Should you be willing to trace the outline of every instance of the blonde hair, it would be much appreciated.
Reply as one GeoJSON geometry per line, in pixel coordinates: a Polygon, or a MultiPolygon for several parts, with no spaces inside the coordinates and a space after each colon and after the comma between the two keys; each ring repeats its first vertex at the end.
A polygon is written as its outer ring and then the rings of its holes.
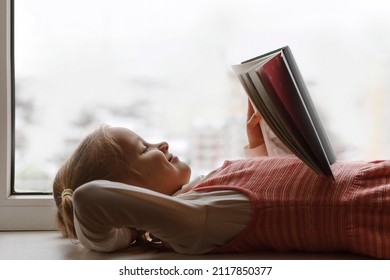
{"type": "Polygon", "coordinates": [[[85,137],[79,145],[58,171],[53,182],[53,193],[57,208],[57,214],[56,218],[58,230],[66,237],[73,239],[78,239],[74,227],[72,192],[76,190],[79,186],[91,181],[100,179],[116,181],[120,181],[120,177],[127,173],[127,167],[123,155],[122,149],[109,132],[109,126],[103,125],[85,137]],[[63,196],[64,191],[68,194],[63,196]]]}

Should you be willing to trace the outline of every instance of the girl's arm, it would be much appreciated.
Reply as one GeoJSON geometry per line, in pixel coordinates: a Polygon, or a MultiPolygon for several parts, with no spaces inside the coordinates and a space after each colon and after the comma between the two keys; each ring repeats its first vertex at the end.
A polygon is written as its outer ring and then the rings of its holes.
{"type": "Polygon", "coordinates": [[[180,236],[187,232],[201,236],[205,219],[204,207],[197,207],[187,202],[146,189],[108,181],[94,181],[79,187],[73,194],[74,214],[76,232],[79,240],[83,246],[92,250],[107,252],[128,248],[137,238],[137,232],[141,230],[150,232],[156,237],[169,243],[173,240],[180,246],[180,236]],[[175,240],[176,236],[179,240],[175,240]]]}
{"type": "Polygon", "coordinates": [[[250,149],[254,149],[265,144],[262,130],[260,124],[260,120],[262,120],[261,114],[254,110],[252,104],[248,98],[247,117],[246,129],[248,142],[247,148],[250,149]]]}
{"type": "Polygon", "coordinates": [[[262,119],[261,115],[256,111],[254,109],[249,99],[248,98],[247,115],[246,131],[247,135],[248,143],[244,148],[244,153],[246,158],[251,158],[261,156],[266,156],[268,155],[263,135],[261,125],[260,127],[260,122],[262,119]]]}
{"type": "Polygon", "coordinates": [[[272,156],[291,155],[292,153],[280,140],[273,132],[258,112],[255,111],[250,101],[248,99],[247,119],[246,132],[247,130],[248,145],[245,146],[244,152],[246,157],[249,158],[260,156],[272,156]]]}

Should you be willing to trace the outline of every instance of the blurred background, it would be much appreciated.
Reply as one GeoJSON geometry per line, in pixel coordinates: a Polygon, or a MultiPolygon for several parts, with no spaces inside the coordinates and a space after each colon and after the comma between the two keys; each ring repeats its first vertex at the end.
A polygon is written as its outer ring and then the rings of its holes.
{"type": "Polygon", "coordinates": [[[241,0],[237,1],[221,0],[139,0],[15,0],[14,19],[15,65],[15,192],[50,192],[53,178],[59,167],[83,137],[102,123],[132,129],[150,142],[167,141],[172,152],[192,166],[194,176],[205,173],[218,166],[226,159],[240,158],[246,141],[245,128],[246,96],[237,79],[233,75],[229,66],[286,45],[290,46],[339,159],[344,160],[390,158],[390,79],[390,4],[384,0],[330,0],[324,1],[300,0],[241,0]]]}

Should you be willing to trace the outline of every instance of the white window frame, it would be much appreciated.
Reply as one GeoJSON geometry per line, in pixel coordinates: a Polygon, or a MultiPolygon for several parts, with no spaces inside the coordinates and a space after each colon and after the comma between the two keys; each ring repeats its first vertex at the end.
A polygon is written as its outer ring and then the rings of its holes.
{"type": "Polygon", "coordinates": [[[52,195],[12,195],[11,188],[11,177],[12,131],[11,72],[11,0],[0,0],[0,230],[51,230],[55,229],[55,224],[54,220],[56,207],[52,195]]]}

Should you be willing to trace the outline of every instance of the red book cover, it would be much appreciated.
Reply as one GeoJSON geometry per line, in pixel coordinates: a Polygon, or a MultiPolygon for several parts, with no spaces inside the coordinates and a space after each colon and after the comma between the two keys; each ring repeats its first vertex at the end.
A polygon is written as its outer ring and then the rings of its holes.
{"type": "Polygon", "coordinates": [[[302,106],[301,99],[295,84],[285,63],[281,54],[278,54],[256,71],[264,87],[268,93],[270,98],[274,100],[274,104],[282,103],[282,105],[288,112],[295,124],[304,136],[308,135],[305,133],[308,121],[307,117],[306,108],[302,106]]]}

